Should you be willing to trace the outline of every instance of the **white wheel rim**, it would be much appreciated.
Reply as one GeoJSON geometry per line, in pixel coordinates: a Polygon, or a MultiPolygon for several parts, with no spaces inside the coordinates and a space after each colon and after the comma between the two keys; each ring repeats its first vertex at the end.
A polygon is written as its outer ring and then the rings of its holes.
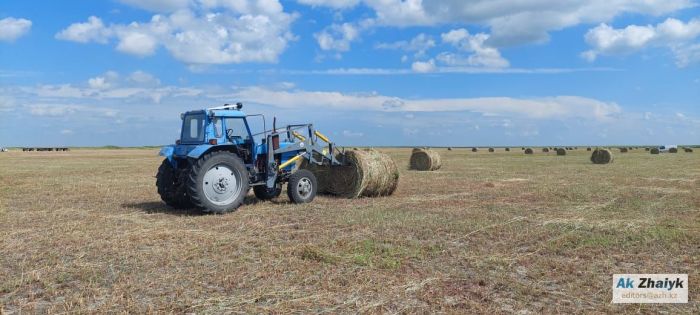
{"type": "Polygon", "coordinates": [[[204,174],[203,181],[203,188],[204,194],[208,201],[216,205],[224,206],[232,203],[239,195],[241,190],[240,175],[237,170],[232,170],[227,166],[219,164],[211,168],[204,174]]]}
{"type": "Polygon", "coordinates": [[[307,199],[311,194],[312,190],[312,183],[308,178],[304,177],[305,178],[300,179],[297,185],[297,191],[298,195],[302,197],[303,199],[307,199]]]}

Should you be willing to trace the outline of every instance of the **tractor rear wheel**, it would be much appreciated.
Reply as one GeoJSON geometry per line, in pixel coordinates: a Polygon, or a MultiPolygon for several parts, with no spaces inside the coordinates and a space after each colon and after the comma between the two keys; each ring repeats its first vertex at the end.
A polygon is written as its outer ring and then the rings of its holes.
{"type": "Polygon", "coordinates": [[[206,212],[217,213],[225,213],[234,211],[242,204],[245,197],[249,190],[249,181],[248,172],[243,161],[236,155],[232,153],[224,151],[217,151],[219,152],[208,153],[203,156],[194,163],[188,179],[187,187],[190,198],[194,205],[201,208],[206,212]]]}
{"type": "Polygon", "coordinates": [[[287,186],[287,194],[291,201],[295,203],[308,203],[313,200],[317,192],[317,180],[315,176],[311,171],[304,169],[300,169],[290,176],[287,186]]]}
{"type": "Polygon", "coordinates": [[[282,190],[281,184],[277,184],[274,188],[270,189],[269,189],[264,185],[254,186],[253,189],[255,195],[258,199],[263,200],[269,200],[273,199],[277,197],[281,194],[282,190]]]}
{"type": "Polygon", "coordinates": [[[158,170],[156,182],[157,190],[162,200],[168,205],[177,209],[183,209],[190,208],[193,206],[187,193],[187,190],[185,184],[186,179],[184,175],[180,176],[182,172],[175,169],[169,161],[168,159],[164,159],[158,170]]]}

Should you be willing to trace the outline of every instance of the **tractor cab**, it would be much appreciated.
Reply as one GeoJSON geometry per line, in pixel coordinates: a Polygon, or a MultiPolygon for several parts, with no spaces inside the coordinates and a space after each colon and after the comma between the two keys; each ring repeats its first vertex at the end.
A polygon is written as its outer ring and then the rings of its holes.
{"type": "Polygon", "coordinates": [[[240,104],[234,107],[226,106],[204,110],[198,110],[181,113],[182,125],[180,137],[173,148],[172,157],[177,158],[197,158],[203,153],[215,147],[228,149],[237,153],[247,163],[252,164],[257,149],[245,115],[240,109],[240,104]]]}

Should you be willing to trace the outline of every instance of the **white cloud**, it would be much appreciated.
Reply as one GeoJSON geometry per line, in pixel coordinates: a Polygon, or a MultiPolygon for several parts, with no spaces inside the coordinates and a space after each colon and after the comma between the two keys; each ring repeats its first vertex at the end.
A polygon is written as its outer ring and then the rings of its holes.
{"type": "Polygon", "coordinates": [[[0,20],[0,41],[6,41],[10,42],[13,41],[29,32],[32,25],[32,21],[26,19],[20,18],[8,17],[0,20]]]}
{"type": "Polygon", "coordinates": [[[582,118],[603,121],[615,119],[623,110],[616,104],[578,96],[558,96],[526,99],[522,98],[498,97],[435,99],[406,99],[380,95],[375,93],[365,94],[349,94],[337,92],[307,91],[302,90],[284,91],[274,90],[261,87],[243,87],[230,94],[219,96],[226,99],[237,99],[247,103],[265,104],[285,108],[298,108],[302,106],[309,108],[319,108],[353,110],[386,111],[432,112],[469,111],[479,113],[488,116],[512,116],[536,119],[553,119],[582,118]]]}
{"type": "Polygon", "coordinates": [[[379,43],[374,47],[378,49],[401,50],[409,52],[414,52],[417,58],[418,57],[425,55],[426,51],[436,46],[435,40],[431,36],[421,33],[409,41],[399,41],[391,43],[379,43]]]}
{"type": "Polygon", "coordinates": [[[88,86],[93,89],[104,90],[113,87],[117,84],[119,77],[118,73],[113,71],[109,71],[102,75],[88,79],[88,86]]]}
{"type": "Polygon", "coordinates": [[[448,43],[456,47],[460,50],[469,54],[468,56],[465,56],[448,52],[438,55],[437,60],[449,66],[480,66],[492,68],[504,68],[509,67],[509,62],[502,57],[498,49],[489,46],[485,43],[489,39],[489,34],[479,33],[472,36],[465,28],[455,29],[441,35],[443,42],[448,43]]]}
{"type": "Polygon", "coordinates": [[[350,43],[358,38],[359,34],[357,27],[349,23],[344,23],[342,24],[334,24],[315,34],[314,34],[319,46],[323,50],[332,50],[340,52],[344,52],[350,50],[350,43]]]}
{"type": "Polygon", "coordinates": [[[60,132],[60,134],[65,135],[70,135],[74,133],[73,130],[69,129],[62,129],[60,132]]]}
{"type": "Polygon", "coordinates": [[[112,32],[105,26],[100,18],[91,15],[85,23],[75,23],[70,25],[70,26],[56,34],[57,39],[77,42],[82,43],[95,42],[104,44],[107,43],[112,32]]]}
{"type": "Polygon", "coordinates": [[[693,19],[686,23],[673,18],[668,18],[663,22],[656,25],[629,25],[624,28],[616,29],[606,24],[602,24],[589,30],[585,36],[585,41],[592,48],[582,53],[582,57],[589,61],[595,61],[599,55],[621,55],[630,54],[649,47],[668,47],[674,54],[678,67],[684,67],[700,59],[700,45],[691,43],[700,35],[700,19],[693,19]]]}
{"type": "MultiPolygon", "coordinates": [[[[362,0],[363,3],[374,11],[377,25],[394,26],[420,26],[462,24],[484,25],[490,28],[492,35],[488,43],[496,47],[543,41],[548,40],[550,32],[582,24],[607,22],[620,15],[630,13],[659,16],[690,7],[696,4],[691,0],[575,0],[571,1],[549,0],[524,1],[518,0],[476,0],[472,1],[456,0],[362,0]]],[[[319,6],[338,7],[337,0],[303,0],[299,2],[319,6]]],[[[346,7],[356,2],[342,2],[346,7]]]]}
{"type": "Polygon", "coordinates": [[[414,72],[421,73],[425,73],[434,72],[436,69],[435,63],[433,59],[431,59],[427,61],[417,61],[412,64],[412,69],[414,72]]]}
{"type": "Polygon", "coordinates": [[[111,99],[136,100],[149,100],[155,103],[159,103],[165,97],[194,96],[200,95],[202,91],[198,89],[188,88],[180,88],[169,86],[161,87],[159,79],[146,72],[140,71],[133,72],[124,78],[114,71],[109,71],[101,75],[88,79],[86,85],[82,86],[77,86],[69,84],[53,85],[41,85],[31,88],[23,88],[24,92],[34,95],[40,98],[57,99],[91,99],[96,100],[111,99]]]}
{"type": "Polygon", "coordinates": [[[178,2],[156,1],[123,1],[128,4],[162,13],[154,15],[149,22],[134,22],[127,24],[112,24],[107,26],[97,17],[90,17],[87,22],[72,24],[57,34],[55,38],[83,43],[93,42],[106,44],[113,40],[117,41],[116,50],[141,57],[153,55],[159,47],[164,47],[174,58],[189,64],[224,64],[254,62],[274,63],[287,46],[288,42],[296,39],[289,29],[296,16],[284,12],[278,0],[255,1],[251,0],[202,0],[197,2],[182,1],[178,2]]]}
{"type": "Polygon", "coordinates": [[[149,73],[139,70],[129,74],[128,81],[134,84],[140,86],[157,86],[161,84],[161,81],[157,78],[149,73]]]}
{"type": "Polygon", "coordinates": [[[119,42],[116,48],[120,51],[130,54],[140,56],[146,56],[151,55],[154,53],[157,46],[157,40],[152,36],[147,33],[137,32],[127,32],[121,37],[119,42]]]}

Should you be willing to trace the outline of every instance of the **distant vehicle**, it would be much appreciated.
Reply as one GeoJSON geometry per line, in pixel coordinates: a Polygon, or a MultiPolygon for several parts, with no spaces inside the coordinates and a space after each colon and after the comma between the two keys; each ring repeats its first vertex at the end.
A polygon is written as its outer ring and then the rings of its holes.
{"type": "Polygon", "coordinates": [[[0,147],[0,152],[7,152],[8,151],[7,148],[3,147],[0,147]]]}
{"type": "Polygon", "coordinates": [[[672,148],[676,148],[677,150],[677,145],[662,145],[658,147],[658,148],[660,152],[667,152],[672,148]]]}

